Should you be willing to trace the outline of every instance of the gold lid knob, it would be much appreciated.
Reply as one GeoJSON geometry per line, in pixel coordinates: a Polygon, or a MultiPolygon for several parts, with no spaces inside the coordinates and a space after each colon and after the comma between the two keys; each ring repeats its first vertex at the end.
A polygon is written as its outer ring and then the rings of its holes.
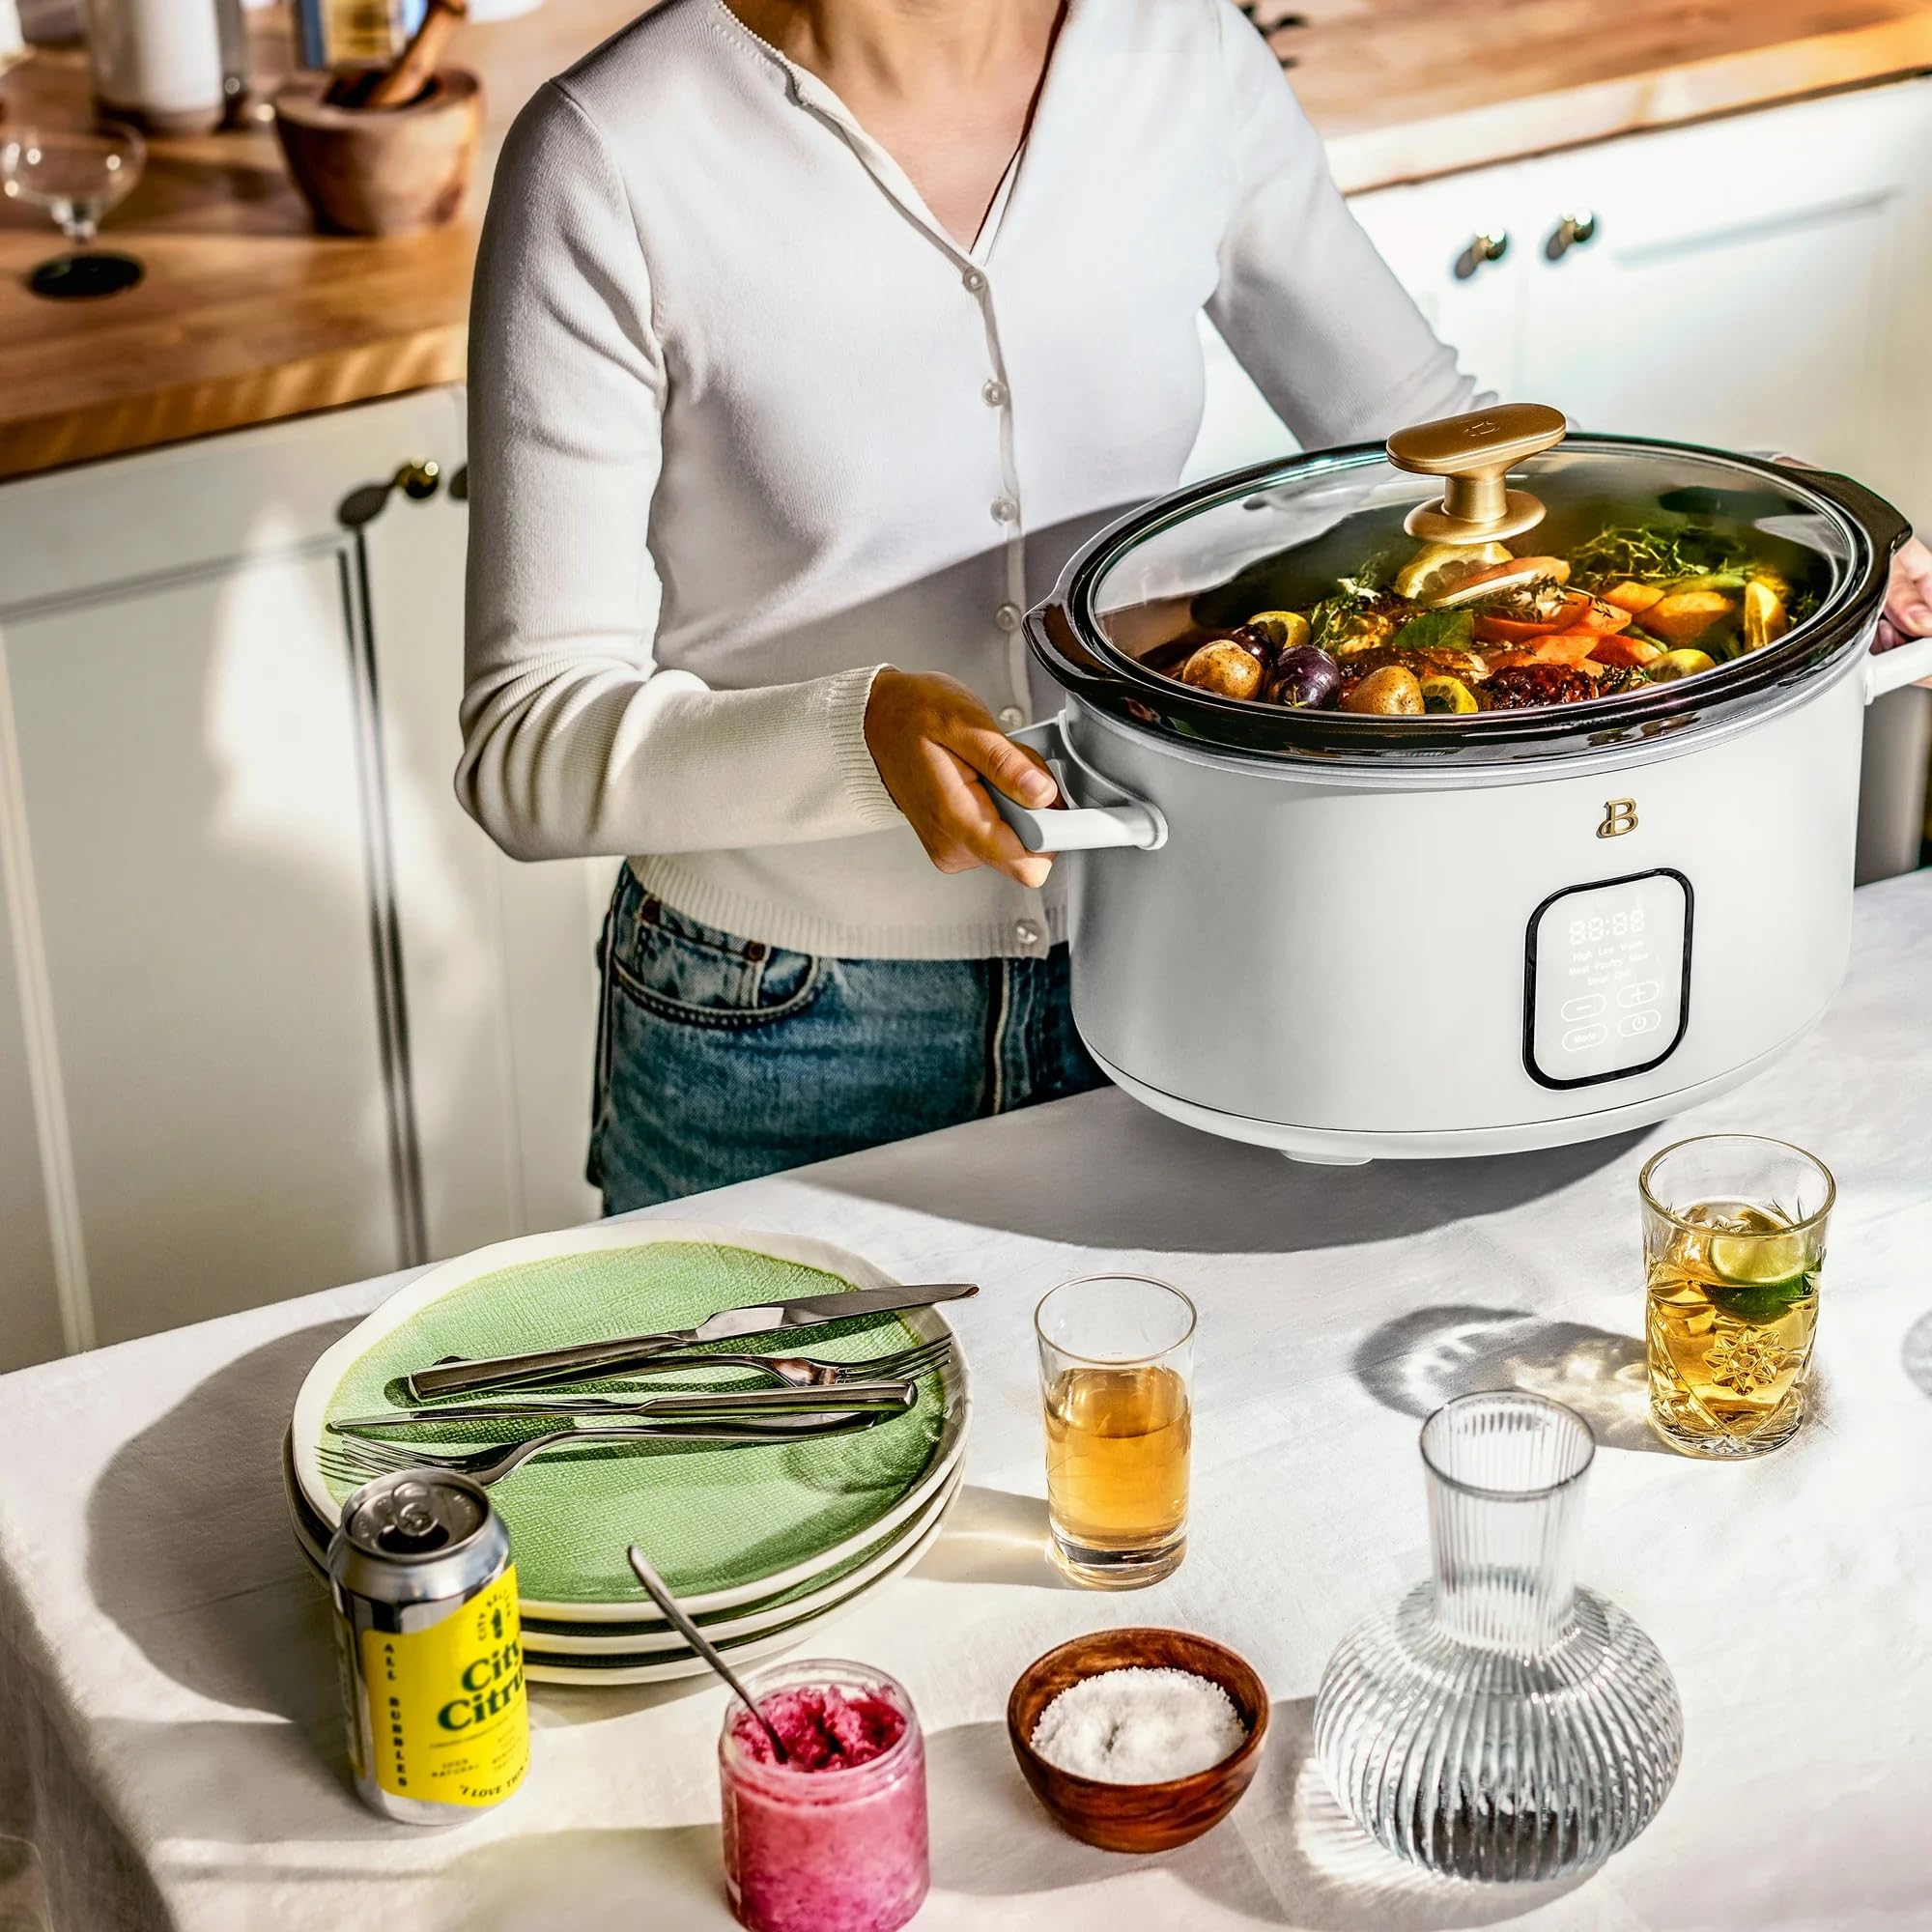
{"type": "Polygon", "coordinates": [[[1408,513],[1404,526],[1410,534],[1433,541],[1468,544],[1522,533],[1543,520],[1544,504],[1530,494],[1506,490],[1505,479],[1509,468],[1555,445],[1567,432],[1563,413],[1543,404],[1510,404],[1404,429],[1386,440],[1388,459],[1399,469],[1447,479],[1440,502],[1418,505],[1408,513]]]}

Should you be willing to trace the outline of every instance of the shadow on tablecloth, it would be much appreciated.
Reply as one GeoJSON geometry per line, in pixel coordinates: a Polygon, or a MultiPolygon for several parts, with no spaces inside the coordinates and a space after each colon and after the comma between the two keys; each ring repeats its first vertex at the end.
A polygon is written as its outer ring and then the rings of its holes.
{"type": "Polygon", "coordinates": [[[1064,1590],[1078,1588],[1056,1566],[1048,1550],[1049,1525],[1045,1499],[990,1487],[965,1484],[949,1507],[939,1536],[909,1574],[932,1581],[1007,1584],[1064,1590]]]}
{"type": "Polygon", "coordinates": [[[120,1450],[94,1488],[87,1510],[89,1580],[98,1605],[160,1671],[208,1698],[242,1710],[286,1718],[319,1741],[341,1729],[326,1596],[293,1540],[280,1476],[281,1443],[300,1383],[319,1355],[356,1322],[346,1318],[281,1336],[222,1366],[120,1450]]]}
{"type": "MultiPolygon", "coordinates": [[[[1649,1429],[1647,1371],[1643,1339],[1574,1321],[1552,1321],[1521,1309],[1452,1305],[1419,1309],[1377,1327],[1358,1348],[1353,1366],[1358,1381],[1384,1406],[1420,1419],[1459,1394],[1513,1387],[1564,1403],[1583,1416],[1601,1446],[1669,1456],[1675,1454],[1649,1429]]],[[[1806,1429],[1784,1457],[1802,1453],[1807,1440],[1816,1440],[1829,1404],[1826,1379],[1814,1366],[1806,1390],[1806,1429]]]]}
{"type": "Polygon", "coordinates": [[[1901,1362],[1907,1378],[1921,1394],[1932,1397],[1932,1312],[1917,1320],[1906,1332],[1901,1350],[1901,1362]]]}
{"type": "Polygon", "coordinates": [[[1483,1390],[1518,1388],[1565,1403],[1585,1417],[1601,1446],[1671,1454],[1647,1426],[1648,1388],[1643,1339],[1574,1321],[1552,1321],[1524,1309],[1447,1305],[1419,1309],[1385,1322],[1368,1334],[1356,1350],[1353,1366],[1357,1379],[1382,1405],[1420,1420],[1453,1397],[1483,1390]]]}
{"type": "Polygon", "coordinates": [[[1175,1852],[1131,1860],[1085,1846],[1063,1834],[1035,1802],[1014,1764],[1003,1722],[955,1726],[928,1738],[934,1889],[990,1899],[1028,1897],[1157,1867],[1206,1900],[1260,1922],[1294,1926],[1301,1932],[1439,1932],[1495,1924],[1523,1916],[1588,1881],[1486,1888],[1440,1880],[1404,1864],[1366,1836],[1336,1804],[1312,1755],[1313,1698],[1275,1701],[1261,1770],[1247,1796],[1228,1821],[1203,1838],[1175,1852]]]}
{"type": "Polygon", "coordinates": [[[1529,1153],[1455,1160],[1395,1161],[1351,1168],[1303,1165],[1265,1149],[1213,1138],[1168,1120],[1116,1091],[1004,1115],[996,1129],[984,1122],[829,1161],[811,1170],[810,1184],[821,1191],[886,1203],[961,1222],[1088,1247],[1187,1253],[1286,1253],[1392,1239],[1492,1214],[1561,1190],[1620,1159],[1642,1136],[1632,1134],[1529,1153]],[[1068,1159],[1064,1108],[1107,1109],[1105,1160],[1068,1159]]]}

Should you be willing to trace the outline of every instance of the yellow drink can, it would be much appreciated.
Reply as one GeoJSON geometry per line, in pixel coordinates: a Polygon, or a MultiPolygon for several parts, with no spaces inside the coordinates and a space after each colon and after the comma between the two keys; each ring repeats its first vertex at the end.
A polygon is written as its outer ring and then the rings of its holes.
{"type": "Polygon", "coordinates": [[[506,1530],[479,1485],[450,1471],[427,1468],[384,1475],[348,1497],[328,1554],[350,1760],[356,1790],[371,1809],[402,1823],[453,1824],[512,1795],[523,1782],[528,1760],[528,1725],[515,1575],[506,1530]]]}

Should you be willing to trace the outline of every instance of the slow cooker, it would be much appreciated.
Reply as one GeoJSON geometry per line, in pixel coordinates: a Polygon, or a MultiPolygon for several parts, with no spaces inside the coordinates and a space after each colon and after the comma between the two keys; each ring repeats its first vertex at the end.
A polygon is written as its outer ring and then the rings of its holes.
{"type": "Polygon", "coordinates": [[[1030,850],[1066,854],[1072,1011],[1082,1038],[1112,1079],[1146,1104],[1194,1126],[1320,1162],[1480,1154],[1587,1140],[1651,1122],[1746,1081],[1811,1027],[1833,996],[1847,960],[1863,706],[1932,670],[1932,639],[1871,655],[1892,554],[1909,530],[1895,509],[1848,478],[1688,444],[1564,432],[1561,417],[1523,404],[1243,470],[1163,497],[1112,525],[1079,550],[1026,625],[1032,650],[1066,696],[1058,716],[1019,733],[1056,771],[1063,805],[1041,812],[996,801],[1030,850]],[[1397,718],[1243,700],[1168,674],[1180,647],[1347,579],[1364,556],[1423,536],[1471,544],[1484,534],[1556,553],[1609,526],[1726,533],[1779,558],[1812,587],[1783,634],[1699,674],[1571,703],[1397,718]],[[1447,479],[1435,502],[1417,470],[1447,479]]]}

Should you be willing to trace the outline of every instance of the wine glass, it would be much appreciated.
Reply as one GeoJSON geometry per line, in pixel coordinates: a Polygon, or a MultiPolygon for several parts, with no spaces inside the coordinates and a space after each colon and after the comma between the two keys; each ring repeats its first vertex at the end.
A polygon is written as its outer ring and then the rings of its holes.
{"type": "Polygon", "coordinates": [[[64,235],[81,250],[42,263],[27,278],[30,290],[44,297],[68,298],[105,296],[136,284],[145,272],[139,261],[126,255],[90,249],[104,215],[133,188],[143,170],[147,151],[139,135],[123,125],[103,121],[88,128],[0,127],[0,194],[44,207],[64,235]]]}

